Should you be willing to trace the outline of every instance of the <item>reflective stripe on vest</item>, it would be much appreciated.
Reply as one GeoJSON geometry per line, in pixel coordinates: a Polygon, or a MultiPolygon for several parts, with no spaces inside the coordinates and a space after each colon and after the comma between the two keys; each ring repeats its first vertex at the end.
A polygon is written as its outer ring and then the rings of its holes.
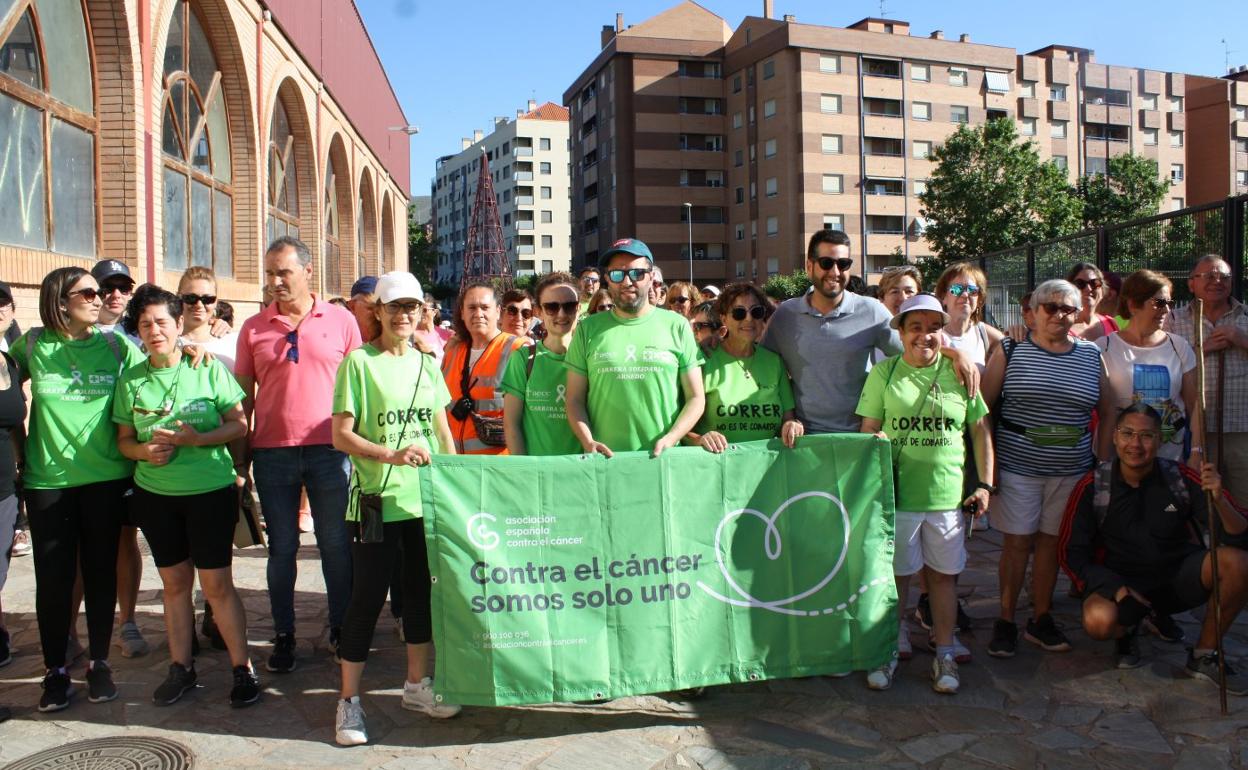
{"type": "MultiPolygon", "coordinates": [[[[495,391],[511,355],[521,338],[500,333],[488,344],[470,373],[471,386],[469,396],[474,398],[476,412],[482,416],[501,417],[503,413],[503,395],[495,391]],[[489,372],[488,376],[473,373],[478,371],[489,372]]],[[[471,417],[461,421],[456,420],[448,408],[447,415],[458,453],[505,454],[507,448],[488,445],[478,439],[475,425],[471,417]]],[[[452,348],[448,348],[442,363],[443,374],[454,401],[461,397],[462,374],[465,358],[471,354],[471,345],[458,340],[452,348]]]]}

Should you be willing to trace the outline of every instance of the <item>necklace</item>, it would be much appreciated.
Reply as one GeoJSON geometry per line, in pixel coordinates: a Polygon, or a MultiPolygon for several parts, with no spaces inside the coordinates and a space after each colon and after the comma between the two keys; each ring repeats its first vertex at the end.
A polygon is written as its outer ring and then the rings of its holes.
{"type": "Polygon", "coordinates": [[[152,381],[153,372],[150,359],[145,363],[146,371],[146,378],[135,391],[132,407],[132,411],[136,413],[163,416],[167,416],[171,414],[175,405],[177,390],[182,371],[181,360],[176,364],[177,370],[174,375],[173,382],[165,389],[158,409],[152,410],[142,408],[138,406],[139,397],[144,387],[152,381]]]}

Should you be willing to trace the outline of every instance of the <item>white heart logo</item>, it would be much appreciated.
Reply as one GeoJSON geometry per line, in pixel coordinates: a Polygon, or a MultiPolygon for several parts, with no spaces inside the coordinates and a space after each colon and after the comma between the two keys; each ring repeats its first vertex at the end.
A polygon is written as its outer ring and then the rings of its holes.
{"type": "Polygon", "coordinates": [[[742,508],[726,514],[717,526],[715,536],[716,562],[725,580],[741,598],[725,597],[699,580],[697,585],[706,592],[721,601],[737,606],[758,608],[784,614],[803,616],[820,613],[793,608],[788,606],[818,592],[834,579],[844,563],[848,549],[851,525],[847,509],[837,497],[822,491],[809,491],[792,496],[782,504],[769,516],[751,508],[742,508]],[[823,498],[831,502],[840,512],[843,525],[844,539],[838,558],[827,574],[814,585],[789,597],[767,601],[759,599],[740,586],[730,573],[723,559],[722,537],[726,526],[740,516],[754,516],[765,524],[764,546],[765,554],[769,560],[774,561],[780,557],[784,546],[775,522],[791,505],[811,497],[823,498]]]}

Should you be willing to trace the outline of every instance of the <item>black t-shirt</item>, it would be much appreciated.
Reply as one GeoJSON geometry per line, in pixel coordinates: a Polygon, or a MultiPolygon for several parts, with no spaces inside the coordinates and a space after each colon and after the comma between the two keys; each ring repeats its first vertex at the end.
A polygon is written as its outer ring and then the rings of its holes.
{"type": "Polygon", "coordinates": [[[11,435],[12,429],[22,427],[26,412],[24,397],[17,367],[12,358],[6,353],[0,353],[0,361],[6,369],[7,377],[0,373],[0,500],[14,494],[15,460],[11,435]]]}

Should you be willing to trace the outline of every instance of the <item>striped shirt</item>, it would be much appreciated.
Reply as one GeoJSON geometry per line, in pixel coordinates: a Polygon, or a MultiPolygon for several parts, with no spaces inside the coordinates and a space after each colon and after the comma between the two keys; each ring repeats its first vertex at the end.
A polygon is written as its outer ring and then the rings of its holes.
{"type": "MultiPolygon", "coordinates": [[[[1248,349],[1232,347],[1205,356],[1206,422],[1209,432],[1248,433],[1248,349]],[[1226,368],[1225,376],[1221,380],[1226,415],[1222,418],[1218,413],[1218,388],[1220,380],[1219,368],[1224,361],[1226,368]]],[[[1220,317],[1216,325],[1204,319],[1204,337],[1208,337],[1215,328],[1230,327],[1248,335],[1248,307],[1232,298],[1230,310],[1220,317]]],[[[1166,330],[1184,338],[1195,349],[1194,316],[1194,305],[1188,305],[1169,315],[1165,323],[1166,330]]]]}
{"type": "Polygon", "coordinates": [[[1002,388],[1000,416],[995,434],[997,456],[1001,467],[1013,473],[1029,476],[1063,476],[1083,473],[1092,467],[1094,462],[1089,424],[1100,397],[1102,366],[1100,353],[1094,343],[1074,339],[1072,349],[1062,354],[1051,353],[1036,345],[1029,338],[1015,346],[1009,357],[1002,388]],[[1075,446],[1040,446],[1019,432],[1005,428],[1003,422],[1016,427],[1075,426],[1084,431],[1075,446]]]}

